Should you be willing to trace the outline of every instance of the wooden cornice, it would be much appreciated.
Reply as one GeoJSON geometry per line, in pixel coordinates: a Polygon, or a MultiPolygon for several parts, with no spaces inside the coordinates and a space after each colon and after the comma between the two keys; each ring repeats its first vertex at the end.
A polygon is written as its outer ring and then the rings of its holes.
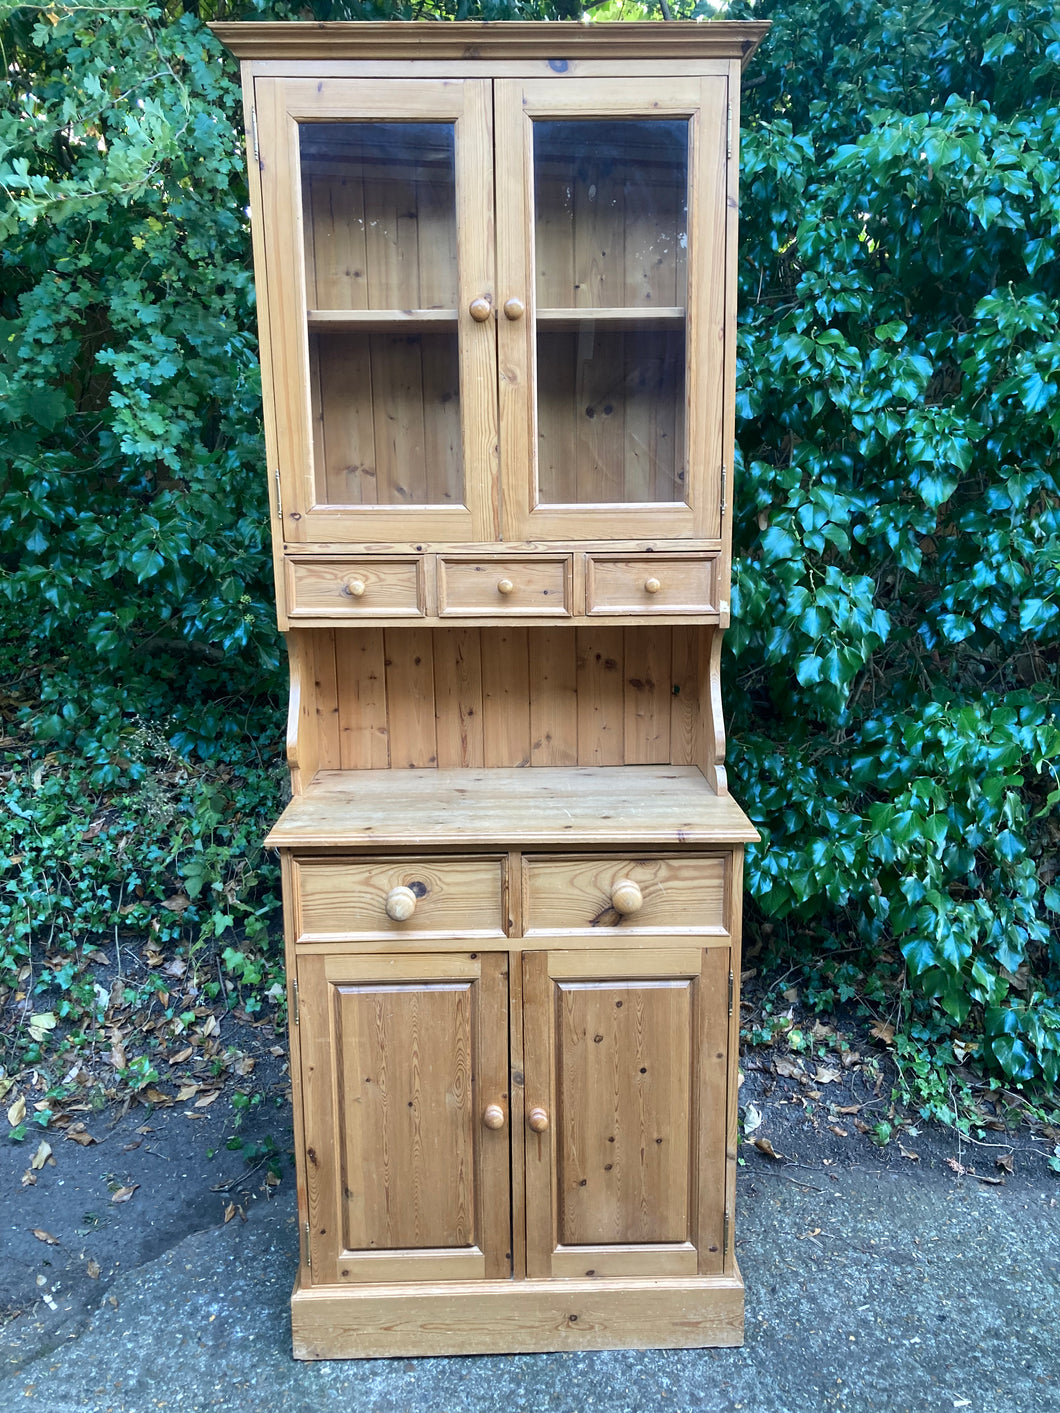
{"type": "Polygon", "coordinates": [[[216,23],[209,26],[221,43],[242,60],[435,60],[602,59],[740,59],[745,66],[770,27],[768,23],[723,21],[622,23],[389,21],[383,22],[274,22],[216,23]]]}

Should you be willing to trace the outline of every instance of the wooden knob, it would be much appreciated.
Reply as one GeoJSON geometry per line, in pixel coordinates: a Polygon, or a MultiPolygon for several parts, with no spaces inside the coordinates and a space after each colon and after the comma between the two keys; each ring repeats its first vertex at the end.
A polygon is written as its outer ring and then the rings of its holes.
{"type": "Polygon", "coordinates": [[[513,581],[507,578],[502,578],[497,585],[498,592],[503,595],[507,596],[513,593],[515,587],[513,581]]]}
{"type": "Polygon", "coordinates": [[[661,582],[658,578],[650,577],[644,582],[644,590],[649,594],[657,594],[661,588],[661,582]]]}
{"type": "Polygon", "coordinates": [[[504,1127],[505,1121],[505,1116],[503,1108],[494,1102],[486,1106],[483,1115],[483,1122],[486,1127],[492,1130],[498,1130],[504,1127]]]}
{"type": "Polygon", "coordinates": [[[473,319],[478,322],[484,322],[490,317],[491,309],[491,305],[489,300],[483,297],[478,297],[472,301],[469,307],[469,311],[473,319]]]}
{"type": "Polygon", "coordinates": [[[520,319],[523,315],[525,311],[525,306],[522,300],[514,297],[507,299],[503,307],[506,317],[510,320],[514,321],[520,319]]]}
{"type": "Polygon", "coordinates": [[[546,1111],[540,1107],[535,1107],[530,1110],[528,1118],[528,1124],[531,1130],[536,1133],[544,1133],[549,1128],[549,1119],[546,1111]]]}
{"type": "Polygon", "coordinates": [[[643,903],[643,894],[638,884],[632,879],[624,878],[617,881],[611,889],[611,901],[615,911],[622,915],[630,915],[639,911],[643,903]]]}
{"type": "Polygon", "coordinates": [[[347,594],[355,598],[359,598],[364,596],[366,589],[365,581],[355,577],[345,579],[344,589],[347,594]]]}
{"type": "Polygon", "coordinates": [[[403,885],[397,885],[389,891],[386,898],[385,909],[388,917],[395,921],[406,921],[413,915],[417,901],[416,895],[410,887],[403,885]]]}

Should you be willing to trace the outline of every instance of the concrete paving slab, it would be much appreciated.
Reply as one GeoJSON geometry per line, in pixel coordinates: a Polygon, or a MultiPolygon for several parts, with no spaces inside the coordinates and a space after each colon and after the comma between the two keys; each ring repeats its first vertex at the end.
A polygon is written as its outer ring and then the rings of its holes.
{"type": "Polygon", "coordinates": [[[54,1413],[247,1413],[254,1410],[313,1413],[332,1408],[377,1413],[465,1413],[501,1409],[548,1413],[753,1410],[757,1413],[803,1413],[834,1409],[860,1413],[1060,1413],[1060,1186],[986,1187],[933,1168],[875,1169],[870,1162],[835,1172],[784,1168],[754,1154],[740,1174],[738,1251],[748,1289],[746,1345],[740,1350],[652,1351],[298,1364],[290,1358],[287,1302],[299,1254],[291,1194],[251,1207],[247,1220],[197,1231],[113,1282],[97,1309],[0,1384],[0,1410],[36,1409],[54,1413]]]}

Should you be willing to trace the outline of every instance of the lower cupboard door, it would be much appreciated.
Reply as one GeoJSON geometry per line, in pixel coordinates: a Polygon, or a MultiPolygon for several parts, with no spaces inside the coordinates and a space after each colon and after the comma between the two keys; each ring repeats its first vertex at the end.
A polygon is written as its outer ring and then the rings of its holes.
{"type": "Polygon", "coordinates": [[[506,1278],[511,1269],[507,1045],[508,1027],[507,954],[369,956],[315,955],[299,957],[299,1045],[304,1126],[303,1177],[308,1210],[310,1271],[313,1284],[506,1278]]]}
{"type": "Polygon", "coordinates": [[[527,1267],[530,1277],[685,1276],[722,1273],[725,1268],[727,1166],[726,1149],[729,1070],[729,948],[692,948],[537,952],[523,957],[526,1132],[527,1267]]]}

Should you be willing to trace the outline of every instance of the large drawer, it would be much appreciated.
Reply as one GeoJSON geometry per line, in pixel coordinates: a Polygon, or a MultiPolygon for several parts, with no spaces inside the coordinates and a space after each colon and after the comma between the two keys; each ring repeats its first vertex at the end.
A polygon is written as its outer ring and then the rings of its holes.
{"type": "Polygon", "coordinates": [[[525,856],[523,864],[524,931],[527,936],[614,933],[728,934],[729,928],[731,853],[616,856],[525,856]]]}
{"type": "Polygon", "coordinates": [[[447,857],[366,859],[362,858],[295,858],[292,865],[295,936],[301,943],[408,937],[464,939],[505,935],[504,862],[500,857],[455,858],[447,857]],[[388,915],[388,899],[398,917],[388,915]]]}

